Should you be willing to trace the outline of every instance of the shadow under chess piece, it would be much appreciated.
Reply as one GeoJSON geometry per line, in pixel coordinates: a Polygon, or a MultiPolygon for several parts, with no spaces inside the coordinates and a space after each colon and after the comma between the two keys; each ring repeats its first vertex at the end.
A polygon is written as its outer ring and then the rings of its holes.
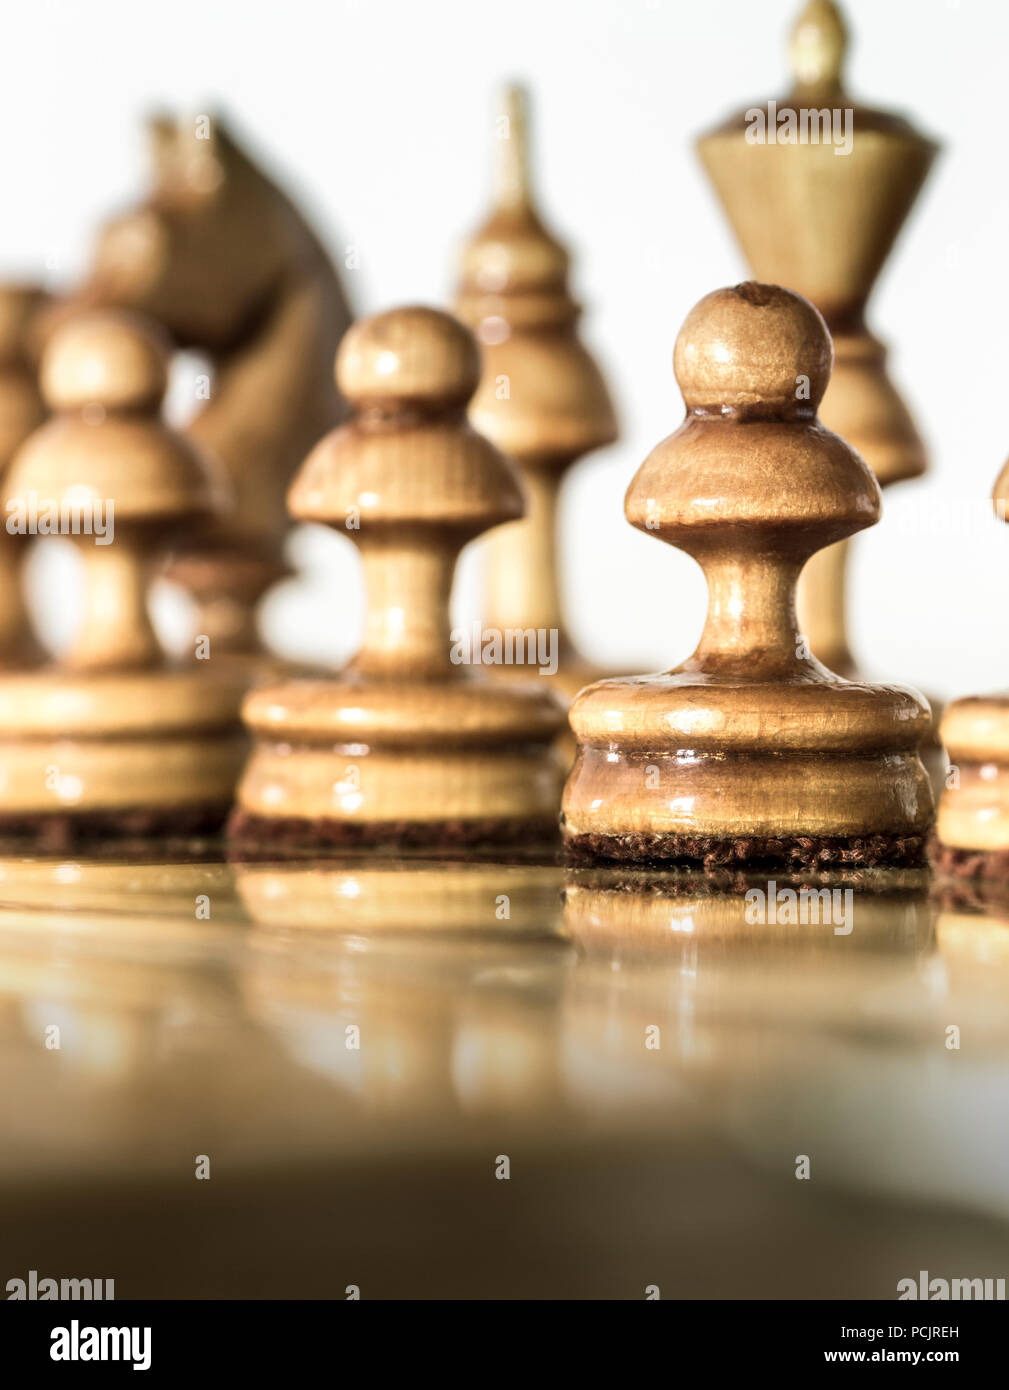
{"type": "MultiPolygon", "coordinates": [[[[45,302],[44,293],[35,287],[0,283],[0,486],[15,453],[24,441],[43,421],[46,413],[37,384],[37,365],[32,359],[32,334],[35,321],[45,302]]],[[[23,593],[22,564],[26,543],[8,523],[10,514],[3,510],[3,533],[0,537],[0,669],[35,664],[41,657],[41,650],[30,625],[23,593]]]]}
{"type": "MultiPolygon", "coordinates": [[[[875,282],[923,185],[939,148],[899,116],[854,103],[841,84],[848,36],[833,0],[810,0],[796,24],[792,42],[793,90],[786,98],[747,110],[698,140],[697,150],[756,279],[792,288],[812,301],[823,315],[834,339],[835,367],[820,411],[822,420],[862,455],[882,486],[921,475],[926,469],[925,449],[909,414],[886,371],[886,349],[865,325],[864,312],[875,282]]],[[[815,656],[841,675],[856,675],[848,641],[845,595],[847,541],[825,549],[810,561],[799,588],[799,624],[815,656]]]]}
{"type": "Polygon", "coordinates": [[[243,712],[255,749],[240,784],[232,831],[237,840],[270,844],[460,843],[552,837],[564,771],[552,743],[565,723],[559,702],[543,687],[489,681],[457,661],[450,637],[449,603],[456,558],[464,545],[490,527],[523,514],[519,481],[502,454],[466,423],[465,410],[479,379],[479,352],[470,332],[446,314],[423,308],[406,308],[375,316],[350,330],[337,355],[337,382],[354,411],[351,421],[319,442],[292,483],[288,501],[294,518],[345,528],[360,550],[368,597],[363,647],[344,674],[332,679],[307,679],[263,687],[248,696],[243,712]]]}
{"type": "MultiPolygon", "coordinates": [[[[498,126],[499,146],[493,211],[465,247],[456,312],[473,330],[481,346],[483,370],[469,413],[472,424],[519,466],[529,501],[526,517],[495,529],[483,544],[486,561],[485,627],[500,632],[548,634],[556,644],[558,668],[552,682],[567,699],[604,673],[579,654],[564,628],[557,560],[557,503],[562,474],[582,456],[618,437],[614,409],[600,371],[576,334],[580,308],[568,291],[569,252],[543,227],[530,190],[524,92],[512,86],[506,90],[498,126]]],[[[541,656],[525,647],[526,664],[490,666],[494,676],[533,676],[543,664],[541,656]]]]}
{"type": "Polygon", "coordinates": [[[71,534],[83,567],[84,615],[70,649],[56,665],[0,677],[0,826],[5,834],[32,835],[55,849],[80,838],[211,828],[224,822],[245,747],[238,716],[244,681],[206,661],[171,670],[158,645],[146,607],[151,557],[164,533],[213,510],[216,488],[197,447],[162,424],[158,415],[167,380],[167,351],[154,327],[130,315],[108,312],[76,317],[54,333],[42,357],[40,385],[54,417],[32,434],[12,461],[6,484],[9,503],[30,510],[33,499],[44,499],[58,515],[57,532],[71,534]]]}
{"type": "Polygon", "coordinates": [[[289,524],[283,501],[290,478],[313,443],[346,413],[331,376],[334,353],[352,316],[331,259],[299,211],[238,144],[215,116],[190,119],[158,118],[151,123],[154,187],[145,202],[111,221],[101,232],[89,277],[80,291],[56,310],[56,321],[84,306],[129,308],[156,318],[178,346],[207,354],[214,369],[208,395],[188,427],[189,436],[221,462],[230,479],[236,506],[226,517],[210,519],[174,544],[165,574],[189,592],[196,604],[194,635],[207,636],[215,655],[262,653],[256,622],[257,601],[287,569],[282,552],[289,524]]]}
{"type": "Polygon", "coordinates": [[[709,294],[689,313],[675,345],[674,366],[688,412],[681,428],[655,448],[631,482],[624,507],[630,523],[689,553],[703,566],[710,591],[706,626],[695,654],[671,673],[600,682],[578,696],[569,718],[580,749],[564,793],[564,836],[569,849],[595,857],[650,861],[781,862],[803,867],[918,862],[932,817],[933,797],[917,748],[931,720],[927,703],[911,689],[844,681],[807,653],[795,617],[795,588],[801,568],[813,552],[878,520],[879,488],[859,455],[815,418],[831,372],[831,342],[822,318],[808,301],[779,287],[749,283],[709,294]]]}
{"type": "MultiPolygon", "coordinates": [[[[951,766],[938,805],[937,841],[932,854],[936,869],[944,878],[988,880],[1009,884],[1009,693],[959,698],[946,706],[939,734],[951,766]]],[[[1005,521],[1009,495],[1009,462],[997,479],[992,495],[1000,518],[1005,521]]]]}

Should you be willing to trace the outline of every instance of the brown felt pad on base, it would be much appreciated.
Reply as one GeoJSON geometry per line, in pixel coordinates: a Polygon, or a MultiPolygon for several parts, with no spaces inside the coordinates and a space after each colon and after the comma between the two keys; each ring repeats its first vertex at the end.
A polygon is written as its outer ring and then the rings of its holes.
{"type": "Polygon", "coordinates": [[[265,850],[272,858],[300,850],[357,849],[408,847],[435,850],[496,845],[506,846],[540,844],[549,847],[557,840],[558,830],[555,821],[509,821],[497,819],[453,820],[438,822],[346,822],[336,820],[262,817],[237,809],[231,816],[227,830],[232,857],[261,856],[265,850]]]}
{"type": "Polygon", "coordinates": [[[565,839],[566,849],[573,858],[588,861],[607,860],[648,864],[675,863],[699,864],[707,871],[733,865],[766,865],[808,870],[842,867],[916,866],[924,861],[926,837],[914,835],[897,836],[877,835],[847,839],[806,836],[792,839],[744,837],[728,839],[670,834],[644,834],[617,836],[582,834],[565,839]]]}
{"type": "Polygon", "coordinates": [[[961,880],[976,880],[994,883],[1005,883],[1009,889],[1009,850],[987,850],[958,848],[944,845],[934,836],[929,845],[929,856],[937,875],[942,878],[961,880]]]}
{"type": "Polygon", "coordinates": [[[30,845],[33,851],[44,853],[60,853],[111,841],[125,849],[129,842],[159,838],[209,835],[222,829],[230,808],[226,803],[191,807],[155,808],[135,808],[118,811],[94,811],[77,814],[63,811],[53,813],[0,816],[0,840],[15,843],[22,849],[30,845]]]}

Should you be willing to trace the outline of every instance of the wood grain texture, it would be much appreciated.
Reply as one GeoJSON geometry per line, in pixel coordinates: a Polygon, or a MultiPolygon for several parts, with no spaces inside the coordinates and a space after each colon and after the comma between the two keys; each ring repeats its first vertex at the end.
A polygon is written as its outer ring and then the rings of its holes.
{"type": "Polygon", "coordinates": [[[40,380],[51,418],[30,435],[12,460],[6,479],[6,498],[27,509],[34,498],[47,501],[71,520],[82,572],[83,618],[60,664],[0,678],[0,813],[8,828],[15,817],[80,816],[160,807],[227,806],[240,764],[244,744],[237,716],[246,677],[235,668],[209,660],[181,670],[169,670],[147,611],[147,594],[157,547],[168,533],[212,512],[223,492],[196,444],[165,426],[158,417],[167,380],[168,345],[156,324],[125,312],[97,311],[68,318],[52,336],[41,359],[40,380]],[[104,535],[94,534],[84,511],[102,507],[104,535]]]}
{"type": "Polygon", "coordinates": [[[881,506],[878,485],[859,455],[815,417],[831,371],[831,342],[822,318],[808,300],[778,287],[749,283],[705,296],[689,314],[676,343],[674,365],[688,411],[683,425],[650,453],[629,486],[624,509],[631,524],[692,554],[705,571],[709,589],[708,618],[695,654],[669,674],[597,683],[577,697],[569,718],[580,749],[564,795],[565,839],[616,857],[651,841],[654,858],[676,857],[682,836],[720,844],[738,839],[780,840],[785,847],[803,838],[921,837],[932,818],[932,794],[917,751],[930,719],[927,703],[912,689],[844,681],[811,655],[797,627],[794,590],[802,566],[815,551],[875,522],[881,506]]]}
{"type": "Polygon", "coordinates": [[[289,500],[292,516],[344,528],[361,552],[369,605],[362,647],[339,677],[271,684],[250,694],[243,712],[256,744],[237,794],[243,840],[273,824],[301,825],[305,837],[415,838],[419,828],[466,838],[471,833],[544,833],[556,820],[563,768],[551,744],[563,726],[562,708],[545,688],[488,681],[454,658],[448,609],[453,573],[461,547],[491,526],[522,516],[523,500],[519,478],[501,453],[466,421],[465,410],[479,379],[479,350],[469,330],[445,313],[416,306],[377,315],[349,331],[337,355],[337,380],[353,411],[351,420],[316,445],[291,485],[289,500]]]}

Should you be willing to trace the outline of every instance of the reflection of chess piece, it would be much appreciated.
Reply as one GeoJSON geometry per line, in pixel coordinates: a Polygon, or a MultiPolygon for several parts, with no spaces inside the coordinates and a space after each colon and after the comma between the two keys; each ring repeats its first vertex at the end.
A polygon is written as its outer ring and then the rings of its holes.
{"type": "Polygon", "coordinates": [[[566,870],[563,924],[579,954],[566,994],[566,1054],[580,1061],[581,1087],[592,1094],[600,1076],[625,1065],[627,1092],[682,1104],[685,1083],[709,1113],[731,1091],[774,1092],[786,1086],[804,1051],[794,1041],[822,1030],[843,1038],[891,978],[902,985],[918,976],[933,942],[926,870],[844,870],[802,875],[737,870],[643,869],[608,866],[566,870]]]}
{"type": "Polygon", "coordinates": [[[524,1112],[557,1098],[557,1043],[549,1005],[572,954],[559,932],[561,870],[554,867],[526,864],[383,861],[370,857],[284,865],[237,864],[236,888],[256,928],[250,937],[250,962],[242,977],[243,992],[252,1015],[284,1037],[295,1056],[354,1091],[368,1110],[439,1112],[517,1105],[524,1112]]]}
{"type": "Polygon", "coordinates": [[[940,886],[937,893],[935,928],[937,946],[951,993],[970,992],[972,1025],[976,1026],[986,1020],[984,1013],[1004,1031],[1005,1023],[1004,999],[1009,978],[1009,894],[1001,884],[1002,892],[992,891],[996,886],[964,882],[940,886]]]}
{"type": "MultiPolygon", "coordinates": [[[[883,486],[921,474],[926,466],[924,449],[910,416],[886,373],[886,350],[865,326],[863,314],[874,284],[935,158],[937,147],[899,117],[854,103],[841,86],[847,37],[838,9],[830,0],[810,0],[794,31],[792,53],[795,86],[788,97],[737,116],[698,140],[699,152],[755,277],[794,289],[809,298],[822,313],[834,338],[835,369],[821,409],[822,422],[860,452],[883,486]],[[843,128],[827,130],[818,123],[825,113],[843,128]],[[843,153],[846,120],[851,149],[843,153]]],[[[846,629],[844,585],[847,542],[841,542],[813,558],[800,585],[799,623],[814,655],[842,675],[855,674],[846,629]]]]}
{"type": "Polygon", "coordinates": [[[673,672],[597,683],[577,697],[569,719],[580,750],[564,794],[565,841],[572,850],[599,858],[702,861],[706,864],[760,860],[815,866],[918,862],[933,813],[931,790],[917,750],[930,718],[927,704],[912,690],[844,681],[809,655],[796,627],[795,586],[803,565],[813,552],[878,520],[879,488],[859,455],[815,418],[831,370],[831,345],[823,320],[809,301],[778,287],[749,283],[707,295],[689,314],[676,343],[674,364],[688,413],[682,426],[653,450],[631,482],[624,505],[629,522],[694,556],[705,570],[709,591],[708,619],[696,653],[673,672]]]}
{"type": "MultiPolygon", "coordinates": [[[[43,292],[27,286],[0,284],[0,483],[19,446],[43,422],[45,411],[37,385],[35,364],[31,359],[31,338],[33,321],[44,302],[43,292]]],[[[23,597],[21,566],[23,544],[7,525],[8,512],[2,512],[4,527],[0,539],[0,667],[29,664],[39,656],[39,649],[29,624],[23,597]]]]}
{"type": "Polygon", "coordinates": [[[780,967],[830,959],[835,965],[842,951],[886,955],[918,954],[928,947],[932,928],[926,869],[835,870],[814,875],[779,874],[772,880],[751,870],[649,870],[647,874],[611,867],[569,868],[565,876],[564,927],[587,959],[623,961],[676,960],[682,949],[700,952],[708,966],[743,966],[763,960],[780,967]]]}
{"type": "Polygon", "coordinates": [[[281,551],[289,523],[283,499],[291,475],[310,447],[344,413],[332,379],[332,357],[351,316],[332,262],[299,211],[214,118],[199,116],[192,119],[158,118],[151,126],[155,187],[141,204],[110,221],[100,235],[88,281],[57,313],[74,313],[80,304],[129,308],[158,319],[178,346],[208,355],[214,372],[209,392],[189,428],[190,436],[222,463],[230,478],[237,507],[225,518],[213,519],[177,539],[168,575],[189,591],[197,605],[194,633],[209,637],[213,653],[259,651],[255,619],[256,601],[285,569],[281,551]]]}
{"type": "Polygon", "coordinates": [[[42,358],[41,388],[56,416],[31,435],[11,463],[6,488],[12,503],[30,509],[33,499],[44,499],[77,547],[83,570],[84,616],[78,633],[59,665],[0,679],[0,815],[5,831],[39,835],[56,845],[80,835],[128,834],[219,825],[226,813],[245,745],[238,722],[241,682],[207,661],[171,670],[159,649],[146,607],[150,554],[166,531],[212,511],[216,493],[199,450],[160,422],[159,410],[166,383],[166,352],[156,332],[132,316],[110,313],[76,317],[54,334],[42,358]]]}
{"type": "Polygon", "coordinates": [[[563,711],[549,691],[533,686],[487,681],[454,659],[448,608],[455,562],[462,546],[494,524],[522,515],[519,482],[503,455],[465,423],[464,409],[478,383],[479,358],[471,333],[447,314],[412,307],[382,314],[356,325],[343,340],[337,360],[338,385],[355,410],[351,421],[319,442],[292,484],[289,504],[295,517],[346,528],[361,554],[368,591],[364,645],[343,676],[265,686],[250,695],[243,712],[256,744],[239,788],[233,836],[275,847],[287,841],[310,844],[451,843],[550,838],[555,832],[563,768],[552,743],[563,726],[563,711]]]}
{"type": "MultiPolygon", "coordinates": [[[[580,310],[567,289],[569,254],[545,229],[534,206],[529,180],[524,95],[518,88],[507,89],[497,130],[499,145],[494,210],[465,247],[456,311],[481,343],[483,372],[469,411],[473,425],[519,465],[529,500],[526,517],[495,529],[485,542],[487,597],[483,619],[488,630],[556,633],[559,663],[555,684],[568,698],[602,673],[577,652],[563,626],[557,559],[557,498],[563,472],[583,455],[617,438],[613,407],[600,372],[575,333],[580,310]]],[[[533,674],[542,660],[528,652],[526,665],[490,667],[495,675],[533,674]]]]}
{"type": "Polygon", "coordinates": [[[0,899],[3,905],[2,926],[9,934],[13,917],[29,931],[52,926],[65,936],[99,934],[106,944],[125,938],[134,946],[174,951],[180,942],[200,950],[220,945],[218,933],[246,920],[234,892],[230,866],[192,854],[193,846],[186,845],[188,857],[181,863],[177,856],[178,847],[145,845],[142,859],[130,852],[131,847],[115,842],[68,864],[65,855],[0,858],[0,899]]]}
{"type": "Polygon", "coordinates": [[[248,912],[260,926],[403,937],[418,934],[498,934],[507,939],[553,935],[560,902],[561,870],[547,865],[501,862],[460,864],[448,862],[362,860],[353,857],[302,864],[235,864],[236,887],[248,912]]]}

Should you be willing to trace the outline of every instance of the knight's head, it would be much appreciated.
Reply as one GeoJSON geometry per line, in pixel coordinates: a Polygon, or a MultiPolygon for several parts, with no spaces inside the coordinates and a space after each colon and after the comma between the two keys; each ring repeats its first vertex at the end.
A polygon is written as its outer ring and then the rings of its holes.
{"type": "Polygon", "coordinates": [[[152,191],[143,202],[111,219],[99,233],[90,272],[80,296],[89,303],[136,310],[156,318],[181,345],[218,351],[242,335],[260,312],[295,251],[298,226],[287,199],[238,147],[215,116],[185,118],[153,117],[148,125],[154,176],[152,191]]]}

